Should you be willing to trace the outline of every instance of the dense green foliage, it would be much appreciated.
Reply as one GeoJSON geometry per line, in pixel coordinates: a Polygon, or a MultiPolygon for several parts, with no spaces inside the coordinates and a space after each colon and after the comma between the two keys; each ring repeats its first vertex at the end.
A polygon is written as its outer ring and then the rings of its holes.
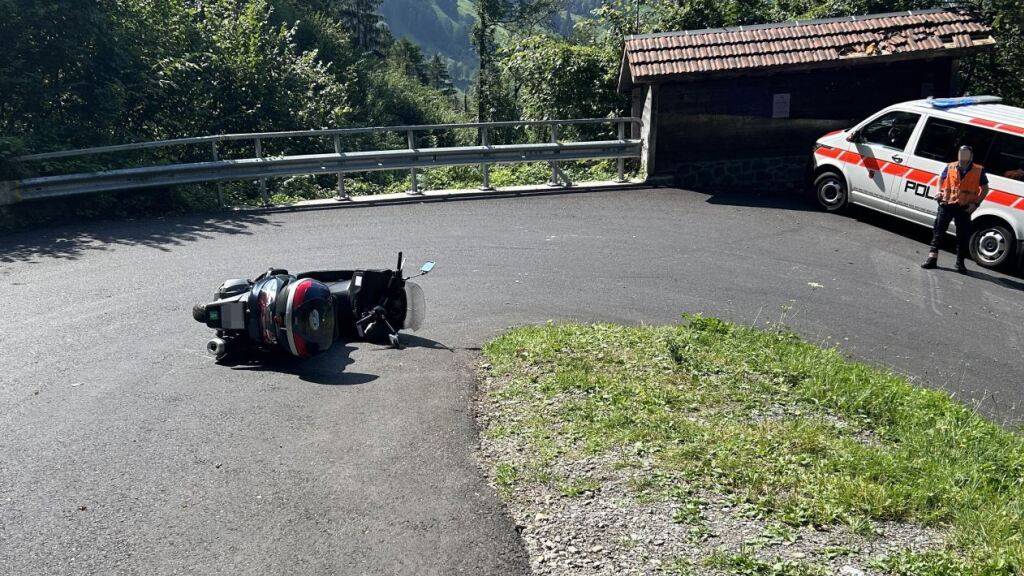
{"type": "MultiPolygon", "coordinates": [[[[0,0],[0,95],[0,179],[12,179],[27,169],[6,159],[22,153],[207,134],[330,127],[593,116],[627,113],[627,99],[616,91],[623,36],[634,33],[890,11],[931,6],[929,0],[415,0],[0,0]]],[[[963,86],[969,93],[998,93],[1012,103],[1024,104],[1024,0],[966,0],[965,5],[993,24],[1000,43],[996,50],[962,62],[963,86]]],[[[290,199],[329,194],[330,179],[301,178],[272,182],[273,192],[290,199]]],[[[353,190],[395,188],[406,176],[402,174],[361,175],[353,190]]],[[[145,161],[206,160],[209,151],[164,149],[144,155],[145,161]]],[[[87,170],[140,163],[142,154],[77,161],[71,167],[87,170]]],[[[255,199],[251,183],[225,184],[227,200],[235,204],[255,199]]],[[[313,151],[310,142],[273,141],[267,154],[313,151]]],[[[430,136],[431,141],[472,143],[477,136],[465,132],[430,136]]],[[[401,146],[401,138],[364,138],[345,145],[401,146]]],[[[39,174],[70,166],[33,163],[29,171],[39,174]]],[[[239,147],[224,146],[222,157],[252,153],[239,147]]],[[[203,197],[198,189],[174,192],[180,196],[203,197]]],[[[540,130],[515,137],[547,138],[540,130]]]]}
{"type": "MultiPolygon", "coordinates": [[[[491,380],[486,391],[495,412],[487,415],[486,436],[511,441],[527,461],[498,463],[495,475],[507,491],[521,482],[527,492],[534,483],[552,487],[598,482],[599,478],[563,478],[558,471],[586,469],[563,465],[568,461],[606,455],[619,466],[636,469],[635,490],[650,497],[680,500],[679,521],[701,527],[703,502],[695,494],[717,494],[737,503],[739,514],[766,518],[791,526],[844,526],[858,533],[872,535],[877,521],[897,521],[942,528],[948,535],[942,547],[931,552],[899,551],[877,560],[879,569],[891,574],[972,575],[1015,575],[1024,572],[1024,437],[1000,427],[941,392],[915,387],[899,376],[845,359],[839,352],[810,345],[784,329],[761,331],[710,318],[689,317],[683,325],[663,328],[571,325],[528,327],[509,332],[485,346],[491,380]]],[[[743,556],[711,557],[707,561],[734,574],[763,574],[757,560],[743,556]]]]}
{"type": "MultiPolygon", "coordinates": [[[[20,166],[1,163],[4,158],[21,153],[210,134],[371,125],[440,123],[466,120],[443,66],[426,59],[418,47],[407,42],[394,42],[377,11],[380,0],[89,0],[0,0],[0,47],[7,56],[0,64],[0,179],[12,177],[20,166]]],[[[146,161],[208,160],[208,150],[168,148],[145,154],[146,161]]],[[[140,161],[141,154],[58,163],[61,169],[109,167],[140,161]]],[[[250,183],[227,185],[227,196],[232,203],[251,201],[255,192],[250,183]]],[[[272,154],[303,151],[309,142],[273,141],[265,152],[272,154]]],[[[384,186],[398,175],[370,175],[366,179],[384,186]]],[[[225,145],[221,157],[253,152],[225,145]]],[[[34,173],[47,173],[49,163],[33,163],[30,168],[34,173]]],[[[315,194],[318,187],[305,185],[304,195],[315,194]]],[[[353,142],[386,146],[388,142],[353,142]]]]}

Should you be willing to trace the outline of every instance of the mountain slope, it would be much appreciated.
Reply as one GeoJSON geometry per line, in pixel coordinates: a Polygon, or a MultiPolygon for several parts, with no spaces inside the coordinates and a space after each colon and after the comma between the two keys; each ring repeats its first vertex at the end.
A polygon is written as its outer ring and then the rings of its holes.
{"type": "MultiPolygon", "coordinates": [[[[425,55],[441,54],[448,63],[453,82],[461,89],[466,90],[477,66],[477,57],[471,45],[471,34],[475,21],[473,0],[384,0],[380,10],[391,31],[396,37],[409,39],[421,47],[425,55]]],[[[600,0],[572,0],[566,13],[555,17],[553,24],[560,32],[567,33],[571,27],[571,19],[589,14],[591,10],[601,4],[600,0]]]]}
{"type": "Polygon", "coordinates": [[[407,38],[421,47],[425,55],[430,56],[438,52],[447,61],[453,82],[461,89],[465,90],[476,68],[476,56],[472,48],[470,37],[475,19],[473,15],[473,6],[471,0],[384,0],[380,10],[394,36],[407,38]]]}

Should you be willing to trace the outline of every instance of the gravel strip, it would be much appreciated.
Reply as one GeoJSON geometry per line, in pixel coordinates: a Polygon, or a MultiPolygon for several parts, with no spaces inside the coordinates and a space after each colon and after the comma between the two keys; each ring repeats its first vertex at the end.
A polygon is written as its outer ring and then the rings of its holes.
{"type": "Polygon", "coordinates": [[[520,479],[510,484],[496,477],[499,464],[525,471],[537,465],[534,449],[515,433],[494,438],[486,432],[498,421],[508,425],[508,414],[516,414],[515,406],[498,404],[487,394],[502,384],[483,374],[475,408],[482,437],[477,455],[485,474],[502,496],[529,552],[532,571],[538,575],[690,574],[732,574],[706,565],[712,555],[732,555],[744,552],[769,563],[787,562],[819,566],[822,572],[850,576],[872,575],[871,561],[900,550],[920,551],[941,546],[945,536],[943,532],[907,523],[878,523],[857,531],[845,526],[792,528],[761,517],[752,506],[739,504],[725,495],[696,490],[683,498],[656,496],[639,488],[655,479],[663,485],[685,486],[685,482],[655,474],[650,462],[625,454],[606,454],[599,457],[571,458],[563,455],[546,467],[552,481],[520,479]],[[567,496],[565,486],[584,487],[567,496]]]}

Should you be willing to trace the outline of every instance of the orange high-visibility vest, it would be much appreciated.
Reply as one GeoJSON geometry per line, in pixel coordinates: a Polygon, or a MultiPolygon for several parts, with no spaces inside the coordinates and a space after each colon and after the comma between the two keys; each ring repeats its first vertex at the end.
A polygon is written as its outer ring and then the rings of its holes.
{"type": "Polygon", "coordinates": [[[983,167],[975,162],[961,179],[958,162],[954,162],[948,165],[946,172],[946,178],[941,184],[942,197],[946,203],[953,204],[966,205],[978,202],[981,192],[981,176],[983,167]]]}

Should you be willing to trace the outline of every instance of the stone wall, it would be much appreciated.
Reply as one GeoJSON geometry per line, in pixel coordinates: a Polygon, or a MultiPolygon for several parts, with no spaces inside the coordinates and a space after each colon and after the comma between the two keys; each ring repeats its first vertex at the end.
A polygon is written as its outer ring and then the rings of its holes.
{"type": "Polygon", "coordinates": [[[674,176],[674,185],[681,188],[709,193],[732,191],[751,191],[762,193],[798,191],[805,190],[807,186],[809,153],[808,155],[761,158],[746,158],[727,160],[694,161],[677,164],[674,176]]]}

